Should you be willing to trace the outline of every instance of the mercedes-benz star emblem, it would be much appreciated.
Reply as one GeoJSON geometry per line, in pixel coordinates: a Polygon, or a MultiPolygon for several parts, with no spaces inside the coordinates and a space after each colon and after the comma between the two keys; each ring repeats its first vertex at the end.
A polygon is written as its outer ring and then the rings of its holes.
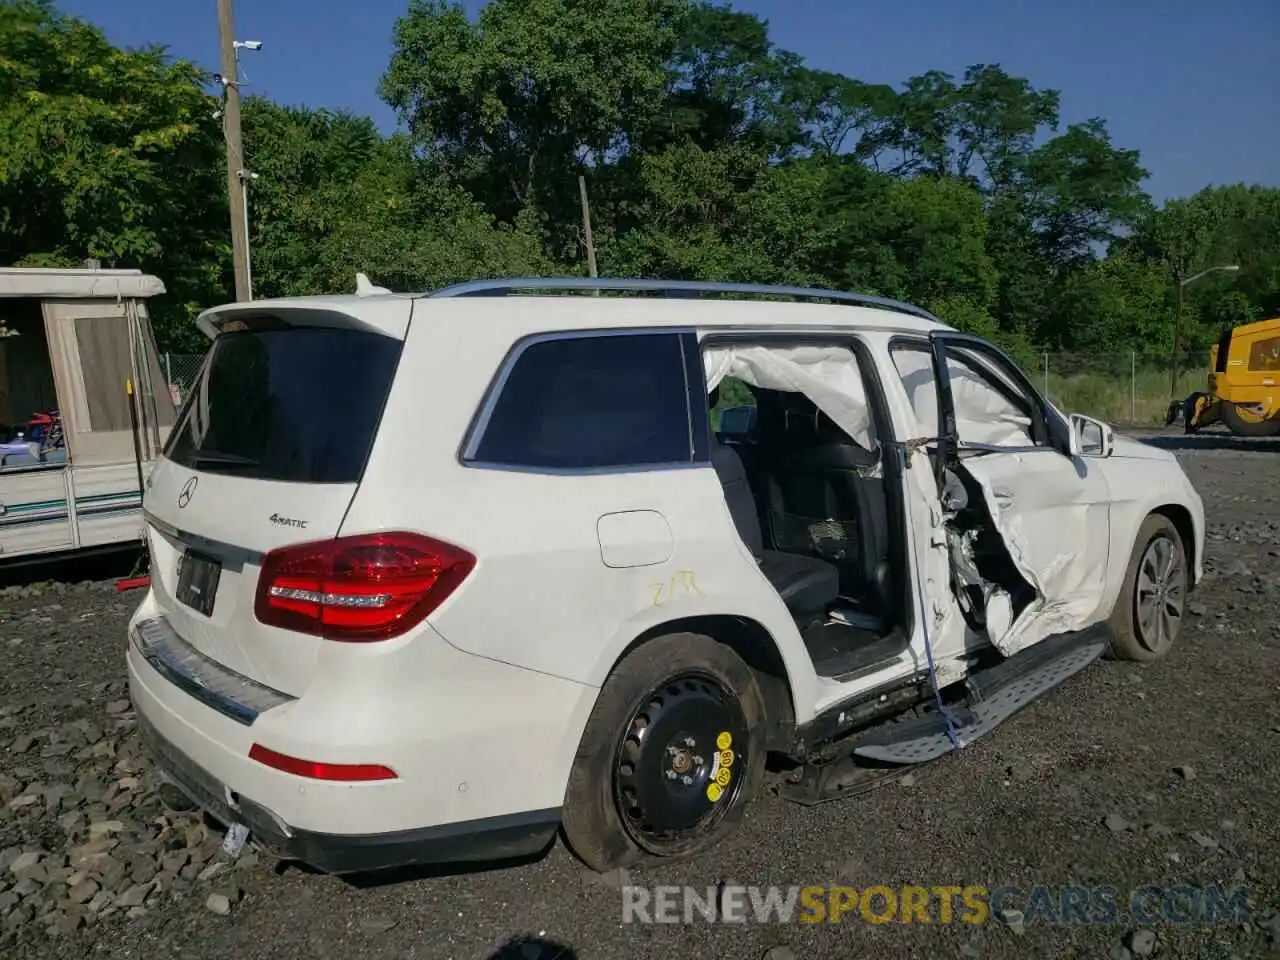
{"type": "Polygon", "coordinates": [[[190,502],[198,484],[198,477],[193,476],[187,482],[182,489],[177,499],[177,504],[180,509],[185,508],[190,502]]]}

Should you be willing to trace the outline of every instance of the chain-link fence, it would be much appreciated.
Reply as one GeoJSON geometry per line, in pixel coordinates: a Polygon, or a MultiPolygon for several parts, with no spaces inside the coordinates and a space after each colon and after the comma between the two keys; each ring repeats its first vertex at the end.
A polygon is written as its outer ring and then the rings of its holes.
{"type": "Polygon", "coordinates": [[[198,373],[205,356],[204,354],[189,354],[165,353],[161,355],[162,366],[176,403],[180,405],[185,398],[198,373]]]}
{"type": "MultiPolygon", "coordinates": [[[[1179,360],[1176,378],[1170,359],[1153,360],[1128,351],[1111,353],[1041,353],[1024,360],[1024,370],[1051,401],[1065,412],[1088,414],[1111,424],[1162,425],[1171,399],[1182,399],[1192,392],[1205,388],[1208,358],[1200,354],[1188,355],[1179,360]]],[[[164,353],[162,362],[168,381],[179,399],[185,398],[204,360],[204,354],[164,353]]]]}
{"type": "Polygon", "coordinates": [[[1064,412],[1085,414],[1115,424],[1151,425],[1163,424],[1171,400],[1184,398],[1194,391],[1205,389],[1208,369],[1208,356],[1198,354],[1181,357],[1175,367],[1170,359],[1154,360],[1134,352],[1117,352],[1107,354],[1083,353],[1043,353],[1038,356],[1038,369],[1025,370],[1046,396],[1064,412]]]}

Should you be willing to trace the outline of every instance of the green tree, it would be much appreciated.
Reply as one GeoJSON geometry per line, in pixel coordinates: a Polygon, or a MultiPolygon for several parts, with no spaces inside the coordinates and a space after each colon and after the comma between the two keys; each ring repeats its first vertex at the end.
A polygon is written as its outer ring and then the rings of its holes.
{"type": "Polygon", "coordinates": [[[251,189],[255,288],[260,296],[351,292],[357,271],[367,273],[374,281],[398,290],[427,289],[484,275],[538,273],[545,268],[536,234],[524,224],[500,228],[464,192],[444,182],[416,161],[405,137],[383,138],[370,119],[345,113],[284,107],[257,98],[245,104],[245,145],[259,178],[251,189]]]}
{"type": "Polygon", "coordinates": [[[161,276],[172,295],[159,302],[157,327],[163,336],[222,285],[224,256],[225,189],[215,100],[202,91],[206,76],[188,61],[171,61],[160,47],[125,52],[111,45],[97,28],[77,19],[59,15],[47,0],[6,0],[0,3],[0,261],[29,265],[72,265],[92,256],[107,266],[139,267],[161,276]]]}

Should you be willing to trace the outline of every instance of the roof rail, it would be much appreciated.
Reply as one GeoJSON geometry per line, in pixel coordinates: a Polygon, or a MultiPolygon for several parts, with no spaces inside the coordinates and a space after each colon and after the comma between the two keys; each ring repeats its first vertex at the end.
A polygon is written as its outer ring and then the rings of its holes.
{"type": "Polygon", "coordinates": [[[943,322],[927,310],[902,301],[865,294],[803,287],[711,282],[615,278],[549,277],[480,280],[444,287],[426,295],[431,298],[449,298],[473,296],[505,296],[517,291],[534,290],[548,291],[561,290],[650,292],[673,297],[692,297],[708,294],[789,297],[799,300],[831,302],[888,309],[938,323],[943,322]]]}

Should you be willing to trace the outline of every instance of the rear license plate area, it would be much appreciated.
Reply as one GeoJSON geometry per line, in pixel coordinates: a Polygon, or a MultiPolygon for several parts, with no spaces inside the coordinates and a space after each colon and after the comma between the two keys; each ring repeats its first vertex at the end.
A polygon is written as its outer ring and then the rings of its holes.
{"type": "Polygon", "coordinates": [[[212,615],[221,573],[221,562],[217,559],[188,549],[179,560],[178,579],[175,598],[181,603],[207,617],[212,615]]]}

